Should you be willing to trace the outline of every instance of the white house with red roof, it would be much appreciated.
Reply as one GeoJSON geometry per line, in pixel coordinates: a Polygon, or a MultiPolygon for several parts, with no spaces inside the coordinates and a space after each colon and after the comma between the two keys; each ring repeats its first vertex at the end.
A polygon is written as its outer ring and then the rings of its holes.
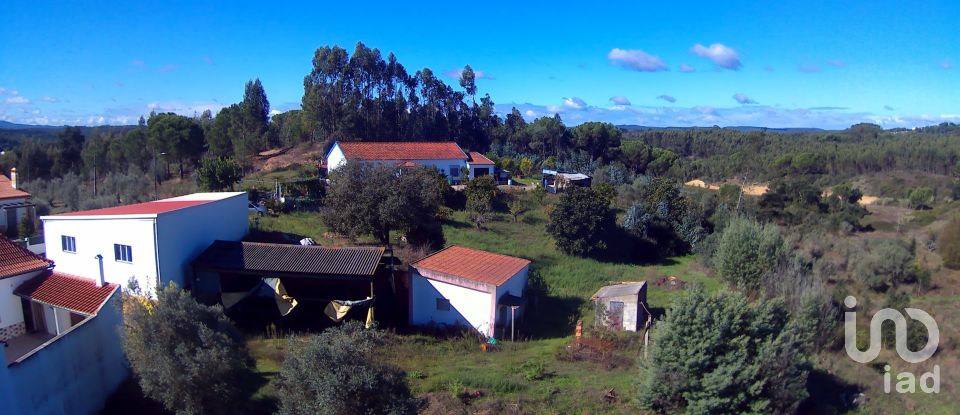
{"type": "Polygon", "coordinates": [[[328,172],[333,171],[348,162],[382,164],[394,167],[407,167],[418,165],[432,167],[448,177],[454,182],[462,180],[461,173],[462,169],[468,169],[468,178],[473,178],[494,173],[494,162],[477,152],[465,152],[454,142],[353,142],[337,141],[326,155],[326,164],[328,172]]]}
{"type": "Polygon", "coordinates": [[[472,327],[486,337],[508,337],[522,311],[524,290],[527,284],[530,260],[457,246],[450,246],[416,262],[410,266],[410,325],[464,326],[472,327]]]}
{"type": "Polygon", "coordinates": [[[0,236],[0,367],[0,413],[7,415],[48,414],[92,414],[100,411],[109,396],[129,374],[121,346],[117,328],[121,321],[118,285],[55,271],[51,262],[0,236]]]}
{"type": "Polygon", "coordinates": [[[144,294],[151,294],[156,287],[172,281],[182,288],[190,289],[193,284],[191,262],[216,240],[239,241],[246,235],[248,230],[248,200],[246,192],[226,192],[222,193],[200,193],[143,203],[42,217],[47,257],[56,263],[57,270],[95,280],[102,274],[106,276],[107,282],[126,287],[134,280],[144,294]]]}
{"type": "Polygon", "coordinates": [[[30,194],[18,188],[16,168],[11,169],[9,178],[0,173],[0,234],[6,234],[15,233],[20,221],[24,216],[33,215],[33,205],[30,201],[30,194]]]}

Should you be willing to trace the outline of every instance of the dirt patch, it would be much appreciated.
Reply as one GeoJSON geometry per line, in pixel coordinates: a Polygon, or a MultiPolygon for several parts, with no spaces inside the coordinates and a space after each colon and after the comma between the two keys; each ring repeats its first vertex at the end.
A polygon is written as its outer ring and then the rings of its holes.
{"type": "Polygon", "coordinates": [[[257,160],[254,161],[254,166],[257,171],[264,172],[269,172],[299,164],[312,164],[321,160],[324,156],[322,144],[316,143],[312,144],[304,144],[286,149],[273,149],[259,153],[257,160]]]}

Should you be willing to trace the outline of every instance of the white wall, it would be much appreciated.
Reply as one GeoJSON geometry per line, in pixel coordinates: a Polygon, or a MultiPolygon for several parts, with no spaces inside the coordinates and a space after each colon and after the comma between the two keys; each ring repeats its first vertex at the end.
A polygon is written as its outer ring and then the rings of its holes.
{"type": "MultiPolygon", "coordinates": [[[[497,287],[496,299],[498,300],[505,294],[510,294],[522,298],[527,285],[529,266],[527,266],[504,283],[497,287]]],[[[498,306],[496,321],[502,324],[509,324],[510,312],[509,308],[502,310],[498,306]]],[[[515,317],[519,317],[523,311],[523,307],[517,309],[515,317]]]]}
{"type": "Polygon", "coordinates": [[[328,154],[326,161],[328,172],[332,171],[346,163],[346,159],[344,154],[341,149],[337,142],[331,149],[328,154]]]}
{"type": "Polygon", "coordinates": [[[493,328],[490,320],[493,312],[491,308],[493,304],[492,293],[480,291],[426,278],[420,275],[415,269],[411,268],[411,324],[416,325],[426,325],[431,323],[451,325],[458,324],[471,326],[488,336],[493,336],[493,328]],[[451,305],[450,310],[446,311],[437,310],[435,301],[437,297],[449,299],[451,305]]]}
{"type": "Polygon", "coordinates": [[[13,291],[24,282],[38,275],[45,271],[37,271],[0,280],[0,328],[5,328],[19,323],[23,323],[24,319],[20,297],[13,294],[13,291]]]}
{"type": "MultiPolygon", "coordinates": [[[[376,164],[383,164],[392,167],[406,161],[411,161],[419,165],[433,167],[441,171],[446,175],[451,177],[450,166],[456,166],[457,174],[457,178],[461,180],[459,170],[467,166],[466,160],[462,159],[444,159],[442,160],[389,160],[361,161],[365,163],[376,164]]],[[[338,143],[332,147],[327,156],[326,162],[328,167],[328,172],[335,170],[344,164],[348,161],[338,143]]]]}
{"type": "Polygon", "coordinates": [[[486,175],[494,175],[495,171],[495,166],[493,165],[471,164],[469,164],[469,169],[470,179],[476,178],[476,169],[479,168],[483,169],[485,168],[488,170],[486,175]]]}
{"type": "Polygon", "coordinates": [[[102,254],[106,281],[126,288],[131,277],[136,279],[144,293],[153,293],[158,283],[164,285],[171,281],[185,288],[191,275],[189,264],[216,239],[240,241],[248,232],[248,199],[246,193],[241,192],[223,199],[160,214],[154,218],[146,217],[135,218],[111,216],[93,217],[45,217],[44,222],[44,233],[48,258],[54,261],[58,271],[94,279],[99,279],[99,265],[95,255],[102,254]],[[132,246],[133,261],[129,263],[115,260],[114,243],[132,246]],[[61,244],[61,235],[76,237],[76,253],[63,252],[61,244]]]}
{"type": "Polygon", "coordinates": [[[121,347],[118,328],[122,322],[118,289],[97,316],[81,323],[37,352],[10,366],[0,365],[0,414],[7,415],[59,414],[96,414],[102,409],[106,401],[129,374],[121,347]]]}
{"type": "Polygon", "coordinates": [[[184,288],[193,286],[192,261],[211,245],[216,240],[240,241],[247,233],[249,225],[248,196],[243,192],[232,197],[160,215],[158,219],[158,233],[161,283],[165,285],[171,281],[184,288]]]}
{"type": "Polygon", "coordinates": [[[150,292],[156,286],[157,272],[154,243],[154,219],[146,218],[118,218],[114,217],[61,219],[53,217],[44,219],[44,232],[47,258],[53,260],[57,271],[94,279],[99,279],[99,263],[94,257],[99,254],[103,256],[104,271],[107,282],[114,283],[126,288],[131,277],[137,279],[144,292],[150,292]],[[133,261],[130,263],[115,261],[114,243],[132,246],[133,261]],[[62,235],[73,236],[76,240],[76,253],[63,252],[61,241],[62,235]]]}

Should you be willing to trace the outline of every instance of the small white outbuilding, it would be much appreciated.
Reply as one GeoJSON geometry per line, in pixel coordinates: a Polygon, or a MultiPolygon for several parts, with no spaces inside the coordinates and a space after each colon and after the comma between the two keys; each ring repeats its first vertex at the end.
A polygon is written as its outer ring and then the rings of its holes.
{"type": "Polygon", "coordinates": [[[598,324],[615,330],[637,331],[645,327],[651,315],[646,304],[647,285],[645,281],[638,282],[626,282],[602,287],[592,297],[595,303],[598,324]]]}
{"type": "Polygon", "coordinates": [[[449,326],[462,325],[472,327],[486,337],[496,337],[497,328],[503,328],[507,336],[521,314],[524,302],[523,295],[527,283],[530,260],[457,246],[450,246],[417,262],[410,267],[410,324],[420,326],[428,325],[449,326]]]}

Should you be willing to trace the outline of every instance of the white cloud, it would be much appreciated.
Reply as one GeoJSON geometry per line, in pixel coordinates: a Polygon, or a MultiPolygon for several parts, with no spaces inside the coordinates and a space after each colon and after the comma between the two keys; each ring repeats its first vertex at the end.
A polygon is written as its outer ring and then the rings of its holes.
{"type": "Polygon", "coordinates": [[[679,71],[685,73],[691,73],[696,71],[696,69],[690,65],[686,64],[687,63],[682,63],[679,67],[679,71]]]}
{"type": "Polygon", "coordinates": [[[663,94],[655,98],[672,103],[676,102],[676,98],[672,96],[663,94]]]}
{"type": "Polygon", "coordinates": [[[701,44],[697,43],[689,51],[698,56],[708,59],[714,63],[717,67],[726,69],[739,70],[742,65],[737,51],[727,46],[720,43],[711,44],[708,48],[701,44]]]}
{"type": "Polygon", "coordinates": [[[607,57],[611,64],[617,65],[634,71],[649,72],[664,71],[668,70],[667,65],[662,61],[660,57],[648,54],[641,50],[627,50],[615,48],[608,53],[607,57]]]}
{"type": "Polygon", "coordinates": [[[827,64],[836,67],[844,67],[846,64],[846,62],[840,59],[830,59],[826,61],[827,64]]]}
{"type": "MultiPolygon", "coordinates": [[[[463,68],[456,69],[450,69],[442,73],[449,78],[458,80],[460,79],[463,68]]],[[[491,80],[495,79],[493,76],[481,70],[474,69],[475,80],[479,80],[484,79],[491,80]]]]}
{"type": "Polygon", "coordinates": [[[55,97],[49,96],[45,96],[41,98],[41,101],[50,103],[54,103],[59,102],[59,99],[55,97]]]}
{"type": "Polygon", "coordinates": [[[587,103],[578,97],[574,97],[570,98],[564,98],[563,105],[568,108],[579,110],[587,107],[587,103]]]}
{"type": "Polygon", "coordinates": [[[803,64],[798,67],[799,71],[806,73],[817,73],[821,71],[821,69],[819,65],[815,64],[803,64]]]}
{"type": "Polygon", "coordinates": [[[749,104],[757,104],[757,102],[744,94],[741,93],[737,93],[732,96],[733,99],[739,103],[744,105],[749,104]]]}
{"type": "Polygon", "coordinates": [[[632,104],[631,103],[629,99],[624,96],[614,96],[608,99],[616,105],[624,106],[628,106],[632,104]]]}
{"type": "Polygon", "coordinates": [[[530,117],[536,117],[537,113],[535,111],[531,110],[526,110],[524,113],[525,116],[530,117]]]}
{"type": "Polygon", "coordinates": [[[145,65],[145,62],[143,60],[139,59],[135,59],[130,62],[130,64],[133,66],[141,66],[145,65]]]}
{"type": "Polygon", "coordinates": [[[15,95],[11,97],[6,99],[5,102],[11,104],[29,104],[31,101],[23,96],[15,95]]]}
{"type": "Polygon", "coordinates": [[[953,68],[954,66],[953,62],[949,59],[947,59],[942,62],[941,62],[940,66],[942,69],[949,70],[953,68]]]}
{"type": "Polygon", "coordinates": [[[15,96],[18,95],[18,91],[16,90],[12,90],[1,87],[0,88],[0,95],[11,95],[15,96]]]}

